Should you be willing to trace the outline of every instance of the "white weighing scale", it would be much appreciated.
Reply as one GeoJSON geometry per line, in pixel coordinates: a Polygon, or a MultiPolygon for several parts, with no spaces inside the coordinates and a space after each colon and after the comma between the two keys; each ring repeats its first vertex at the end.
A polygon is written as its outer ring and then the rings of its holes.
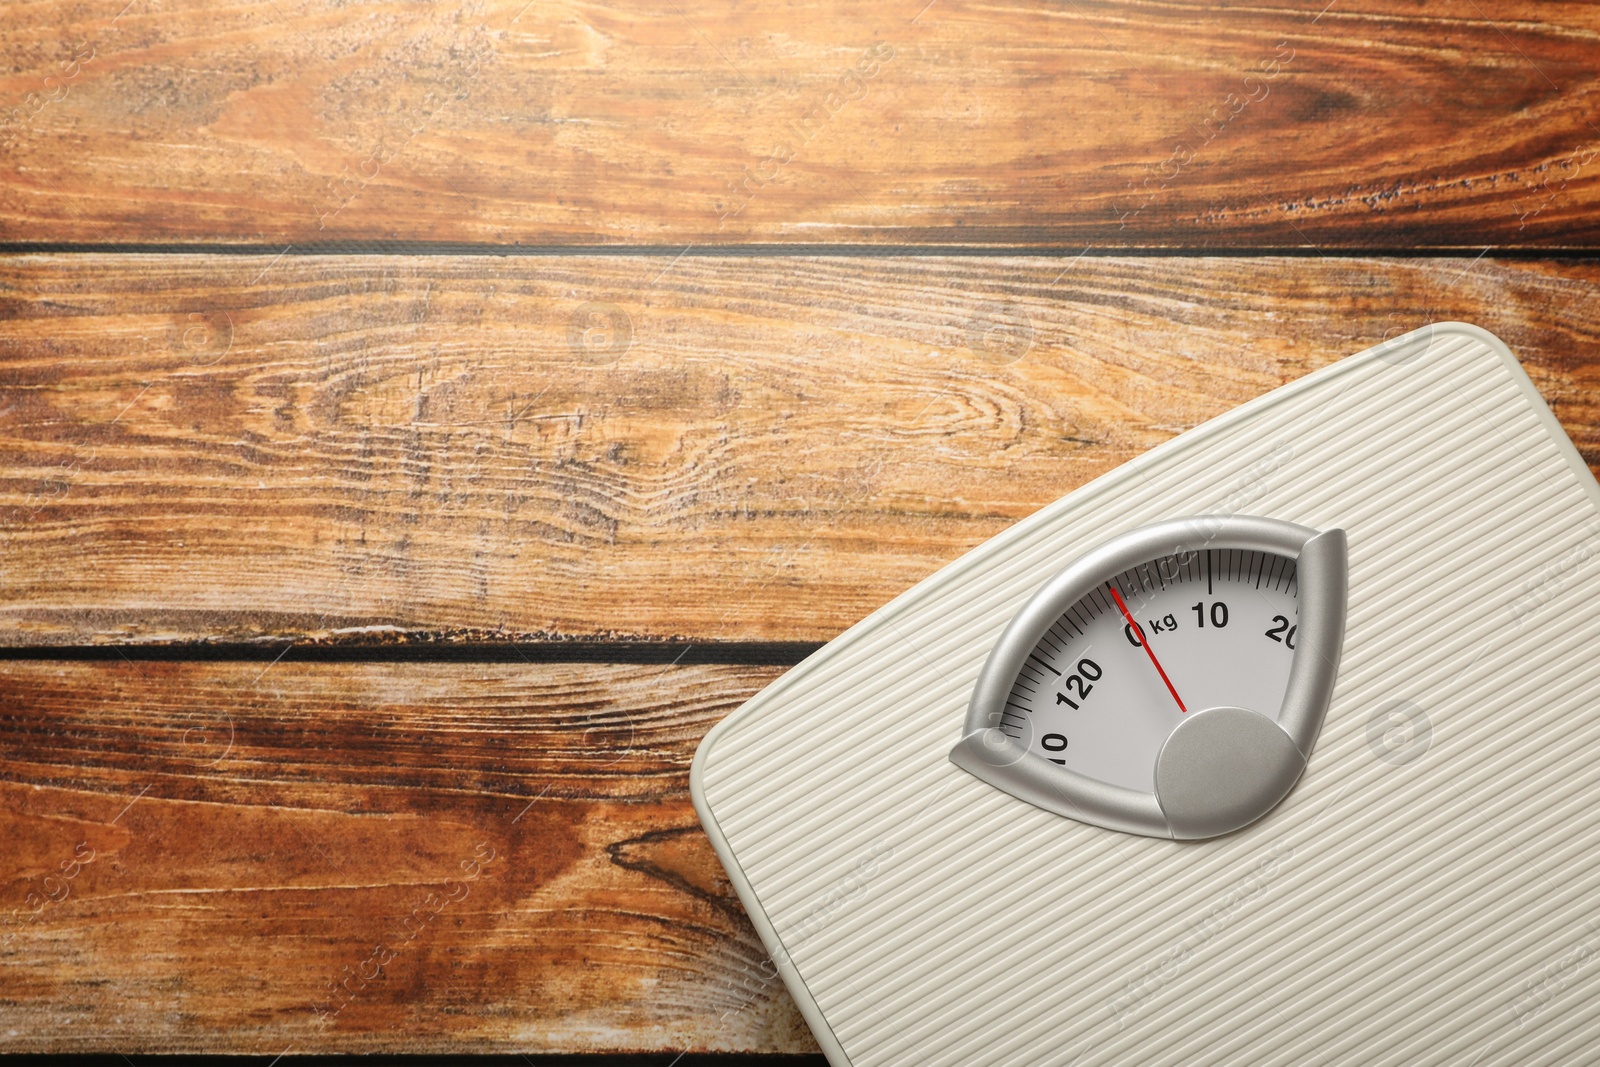
{"type": "Polygon", "coordinates": [[[1556,1064],[1600,1061],[1600,487],[1506,346],[1480,328],[1447,322],[1340,361],[1188,432],[1070,494],[953,562],[844,633],[715,726],[698,750],[690,777],[696,808],[774,962],[832,1065],[1353,1064],[1556,1064]]]}

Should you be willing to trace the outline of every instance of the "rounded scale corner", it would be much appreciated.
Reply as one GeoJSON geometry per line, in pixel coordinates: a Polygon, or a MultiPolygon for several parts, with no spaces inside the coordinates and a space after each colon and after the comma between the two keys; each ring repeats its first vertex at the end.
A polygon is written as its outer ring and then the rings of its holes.
{"type": "Polygon", "coordinates": [[[1383,340],[1352,359],[1378,359],[1398,365],[1408,363],[1431,348],[1437,341],[1452,337],[1467,339],[1480,343],[1497,356],[1507,365],[1521,371],[1521,364],[1504,340],[1483,327],[1454,319],[1429,323],[1401,335],[1383,340]]]}
{"type": "Polygon", "coordinates": [[[802,680],[808,666],[816,662],[829,647],[842,646],[843,634],[828,646],[816,651],[752,696],[737,708],[713,725],[699,743],[691,760],[689,779],[691,797],[705,822],[705,812],[709,810],[705,778],[709,766],[714,757],[717,743],[741,728],[764,707],[790,687],[802,680]]]}
{"type": "Polygon", "coordinates": [[[716,742],[738,726],[745,716],[746,704],[713,726],[697,747],[690,768],[690,791],[692,804],[712,847],[727,873],[737,895],[778,973],[831,1067],[850,1067],[851,1061],[796,966],[772,920],[761,903],[749,878],[733,852],[732,846],[717,819],[706,790],[705,772],[716,742]]]}
{"type": "Polygon", "coordinates": [[[1474,324],[1457,321],[1443,321],[1424,328],[1439,333],[1452,334],[1480,342],[1499,359],[1503,367],[1521,391],[1557,449],[1596,507],[1600,510],[1600,482],[1562,424],[1551,410],[1547,401],[1507,343],[1489,330],[1474,324]]]}
{"type": "Polygon", "coordinates": [[[715,825],[706,791],[705,778],[706,768],[712,757],[713,748],[718,740],[736,726],[742,715],[742,707],[712,726],[696,748],[689,770],[689,784],[691,799],[697,814],[708,832],[712,832],[715,825]]]}
{"type": "Polygon", "coordinates": [[[692,804],[703,826],[712,819],[705,791],[701,755],[702,749],[698,749],[691,762],[689,778],[689,788],[692,804]]]}
{"type": "Polygon", "coordinates": [[[1434,336],[1451,334],[1468,337],[1481,341],[1506,359],[1515,361],[1515,357],[1506,342],[1496,335],[1482,326],[1457,320],[1446,320],[1430,324],[1421,329],[1431,330],[1434,336]]]}

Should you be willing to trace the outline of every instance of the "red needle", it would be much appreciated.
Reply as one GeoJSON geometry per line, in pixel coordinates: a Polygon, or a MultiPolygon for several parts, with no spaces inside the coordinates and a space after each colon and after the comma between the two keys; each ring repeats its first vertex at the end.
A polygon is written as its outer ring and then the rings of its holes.
{"type": "Polygon", "coordinates": [[[1187,709],[1145,638],[1142,630],[1135,621],[1114,585],[1108,582],[1108,587],[1117,606],[1133,632],[1137,635],[1152,664],[1155,668],[1182,712],[1186,713],[1187,709]]]}

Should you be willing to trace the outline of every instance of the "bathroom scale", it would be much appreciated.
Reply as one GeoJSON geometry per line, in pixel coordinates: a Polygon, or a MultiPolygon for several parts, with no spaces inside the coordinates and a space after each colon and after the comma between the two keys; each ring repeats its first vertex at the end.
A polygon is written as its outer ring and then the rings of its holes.
{"type": "Polygon", "coordinates": [[[817,651],[716,726],[699,746],[690,777],[696,809],[781,977],[832,1065],[1353,1064],[1560,1064],[1600,1059],[1600,487],[1506,345],[1478,327],[1444,322],[1339,361],[1204,424],[1070,493],[933,574],[817,651]]]}

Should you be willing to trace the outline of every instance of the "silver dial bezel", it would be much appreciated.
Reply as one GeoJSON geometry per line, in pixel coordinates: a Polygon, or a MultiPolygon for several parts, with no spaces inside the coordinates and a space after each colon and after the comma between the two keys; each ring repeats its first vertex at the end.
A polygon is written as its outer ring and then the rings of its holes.
{"type": "Polygon", "coordinates": [[[995,787],[1039,807],[1076,820],[1124,832],[1162,838],[1195,839],[1223,834],[1254,821],[1278,803],[1298,778],[1318,737],[1336,679],[1346,620],[1348,569],[1345,535],[1341,529],[1320,531],[1281,520],[1254,516],[1204,515],[1158,522],[1113,537],[1057,573],[1023,605],[997,640],[978,678],[967,710],[962,739],[951,752],[952,761],[995,787]],[[1245,549],[1272,553],[1296,559],[1300,593],[1299,638],[1277,722],[1290,744],[1267,746],[1261,757],[1274,765],[1262,768],[1242,799],[1237,778],[1220,782],[1213,799],[1194,787],[1194,760],[1204,759],[1209,744],[1223,744],[1225,731],[1218,729],[1214,743],[1195,712],[1179,729],[1189,737],[1176,759],[1187,773],[1181,801],[1175,789],[1162,801],[1160,780],[1151,793],[1111,785],[1051,763],[999,729],[1010,691],[1026,659],[1048,630],[1073,604],[1120,573],[1156,558],[1210,549],[1245,549]]]}

